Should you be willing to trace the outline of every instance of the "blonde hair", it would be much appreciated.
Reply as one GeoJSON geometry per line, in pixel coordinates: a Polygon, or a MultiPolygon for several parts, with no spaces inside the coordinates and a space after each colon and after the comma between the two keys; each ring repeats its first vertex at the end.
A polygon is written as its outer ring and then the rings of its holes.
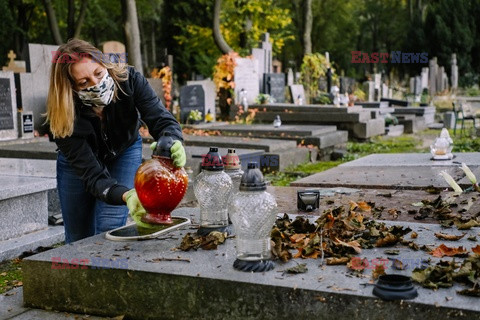
{"type": "Polygon", "coordinates": [[[89,57],[96,60],[94,61],[106,68],[115,83],[114,96],[114,102],[118,97],[118,90],[124,91],[119,87],[119,82],[125,82],[128,78],[128,73],[127,64],[119,63],[112,63],[96,57],[103,57],[102,52],[89,43],[79,39],[71,39],[65,44],[61,45],[52,60],[50,83],[47,99],[47,104],[46,121],[50,126],[50,130],[54,138],[64,138],[72,135],[74,126],[75,116],[75,109],[73,95],[73,91],[74,81],[71,75],[71,66],[80,60],[84,57],[89,57]]]}

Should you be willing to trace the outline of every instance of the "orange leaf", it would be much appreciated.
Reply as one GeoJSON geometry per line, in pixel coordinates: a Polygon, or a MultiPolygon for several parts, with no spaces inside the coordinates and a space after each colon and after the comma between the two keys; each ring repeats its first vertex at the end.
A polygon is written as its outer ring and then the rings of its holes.
{"type": "Polygon", "coordinates": [[[464,233],[461,235],[456,235],[446,234],[438,232],[438,233],[433,234],[439,239],[452,241],[456,241],[462,238],[467,234],[465,233],[464,233]]]}
{"type": "Polygon", "coordinates": [[[332,214],[329,213],[326,218],[327,218],[328,222],[325,225],[325,229],[331,229],[333,227],[335,220],[335,219],[332,214]]]}
{"type": "Polygon", "coordinates": [[[290,237],[291,242],[296,243],[301,242],[299,241],[303,241],[306,236],[306,234],[301,234],[300,232],[299,234],[295,234],[290,237]]]}
{"type": "Polygon", "coordinates": [[[475,253],[480,255],[480,245],[476,245],[478,246],[472,248],[472,251],[475,253]]]}
{"type": "Polygon", "coordinates": [[[445,256],[459,256],[464,255],[468,252],[462,246],[455,248],[447,247],[446,245],[442,244],[441,245],[434,249],[431,253],[433,256],[441,258],[445,256]]]}
{"type": "Polygon", "coordinates": [[[340,245],[352,248],[356,251],[355,252],[359,254],[362,251],[360,245],[357,241],[351,241],[347,243],[347,242],[342,241],[337,238],[335,238],[335,242],[340,245]]]}
{"type": "Polygon", "coordinates": [[[367,212],[371,211],[371,206],[369,205],[364,201],[359,201],[361,202],[357,202],[358,208],[363,211],[367,211],[367,212]]]}
{"type": "Polygon", "coordinates": [[[292,257],[294,258],[301,258],[302,256],[303,248],[297,248],[298,252],[292,257]]]}
{"type": "Polygon", "coordinates": [[[350,260],[350,258],[348,257],[342,257],[338,258],[332,257],[330,257],[326,259],[326,264],[329,265],[343,265],[347,264],[350,260]]]}

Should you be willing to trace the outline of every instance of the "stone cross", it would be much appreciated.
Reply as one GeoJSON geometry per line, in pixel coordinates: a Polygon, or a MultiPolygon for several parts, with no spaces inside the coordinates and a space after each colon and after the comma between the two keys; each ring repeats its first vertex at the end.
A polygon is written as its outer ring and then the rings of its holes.
{"type": "Polygon", "coordinates": [[[262,40],[260,43],[260,48],[256,48],[252,49],[252,54],[258,61],[258,76],[259,86],[260,92],[264,93],[263,82],[263,75],[266,73],[272,73],[273,70],[272,65],[272,45],[269,40],[269,33],[264,33],[262,36],[262,40]]]}
{"type": "Polygon", "coordinates": [[[10,50],[7,56],[10,60],[7,66],[5,66],[1,69],[4,71],[12,71],[15,73],[27,72],[26,71],[25,61],[15,61],[16,55],[13,50],[10,50]]]}

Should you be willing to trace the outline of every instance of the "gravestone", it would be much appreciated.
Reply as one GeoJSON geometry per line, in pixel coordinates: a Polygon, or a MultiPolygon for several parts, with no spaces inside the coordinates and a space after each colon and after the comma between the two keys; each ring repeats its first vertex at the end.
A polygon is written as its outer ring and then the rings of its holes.
{"type": "Polygon", "coordinates": [[[294,84],[294,74],[292,69],[290,68],[289,67],[287,74],[287,86],[290,86],[294,84]]]}
{"type": "Polygon", "coordinates": [[[205,97],[205,111],[204,115],[206,115],[209,111],[213,118],[214,122],[216,118],[215,102],[216,96],[216,87],[214,82],[210,79],[205,80],[187,81],[187,85],[201,85],[204,91],[205,97]]]}
{"type": "Polygon", "coordinates": [[[388,95],[389,88],[388,87],[384,82],[382,85],[382,91],[381,98],[387,97],[388,95]]]}
{"type": "Polygon", "coordinates": [[[457,63],[456,54],[452,54],[451,61],[451,86],[452,90],[456,90],[458,87],[458,68],[457,63]]]}
{"type": "Polygon", "coordinates": [[[293,103],[303,105],[301,104],[306,104],[304,87],[300,84],[296,84],[289,86],[290,88],[291,96],[293,101],[291,102],[293,103]],[[301,102],[300,100],[301,98],[301,102]]]}
{"type": "Polygon", "coordinates": [[[246,96],[248,104],[253,104],[255,100],[259,94],[259,84],[258,79],[259,75],[258,66],[258,59],[240,58],[236,58],[236,66],[234,70],[234,74],[235,88],[234,92],[235,94],[235,100],[236,104],[240,104],[241,102],[240,92],[242,89],[246,91],[246,96]]]}
{"type": "Polygon", "coordinates": [[[380,73],[376,73],[375,75],[374,73],[374,98],[372,98],[376,101],[379,101],[380,99],[381,80],[381,75],[380,73]]]}
{"type": "Polygon", "coordinates": [[[273,73],[272,62],[272,45],[269,40],[269,33],[264,33],[262,36],[262,40],[260,43],[260,48],[253,48],[252,53],[253,57],[258,61],[258,83],[260,90],[260,92],[264,92],[263,83],[263,74],[268,73],[273,73]]]}
{"type": "Polygon", "coordinates": [[[428,89],[428,77],[429,69],[428,67],[424,67],[423,69],[422,67],[421,78],[421,87],[422,93],[424,89],[428,89]]]}
{"type": "Polygon", "coordinates": [[[202,85],[188,85],[180,87],[180,119],[183,124],[187,122],[190,111],[195,110],[202,112],[202,120],[205,116],[205,94],[202,85]]]}
{"type": "Polygon", "coordinates": [[[436,94],[437,90],[437,84],[436,80],[438,69],[437,60],[436,56],[429,61],[429,94],[432,96],[436,94]]]}
{"type": "Polygon", "coordinates": [[[444,75],[444,68],[445,67],[441,66],[437,69],[436,82],[436,86],[437,92],[441,92],[445,90],[444,85],[443,77],[444,75]]]}
{"type": "Polygon", "coordinates": [[[375,97],[375,85],[374,81],[366,81],[364,85],[365,85],[365,91],[367,94],[367,98],[369,102],[374,101],[375,101],[374,97],[375,97]]]}
{"type": "Polygon", "coordinates": [[[14,139],[18,137],[17,124],[17,118],[16,114],[17,112],[15,91],[14,74],[12,71],[5,72],[1,71],[0,74],[0,140],[14,139]]]}
{"type": "Polygon", "coordinates": [[[148,82],[157,95],[160,100],[161,100],[163,105],[165,106],[165,102],[166,103],[163,91],[163,86],[162,79],[158,78],[146,78],[148,82]]]}
{"type": "Polygon", "coordinates": [[[279,60],[275,59],[273,60],[272,61],[272,72],[275,73],[282,73],[282,62],[279,60]]]}
{"type": "Polygon", "coordinates": [[[273,98],[275,102],[281,102],[281,103],[285,102],[285,75],[282,73],[264,73],[264,82],[263,86],[264,90],[264,93],[269,94],[273,98]]]}
{"type": "Polygon", "coordinates": [[[27,70],[26,73],[15,74],[15,81],[17,88],[16,96],[18,109],[21,109],[26,112],[32,112],[34,121],[34,130],[40,130],[45,119],[42,115],[46,112],[46,102],[50,80],[50,71],[53,59],[59,46],[38,44],[28,44],[28,50],[25,50],[26,54],[25,58],[27,70]]]}
{"type": "Polygon", "coordinates": [[[3,71],[12,71],[15,73],[19,73],[26,72],[26,66],[25,61],[15,60],[16,56],[15,54],[11,49],[7,55],[9,59],[10,59],[8,65],[3,67],[3,71]]]}

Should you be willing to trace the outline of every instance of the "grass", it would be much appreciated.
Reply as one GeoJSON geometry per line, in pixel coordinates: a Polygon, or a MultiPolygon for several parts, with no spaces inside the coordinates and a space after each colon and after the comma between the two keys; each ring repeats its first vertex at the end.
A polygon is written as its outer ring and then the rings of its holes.
{"type": "MultiPolygon", "coordinates": [[[[291,182],[315,173],[321,172],[337,166],[345,162],[350,161],[375,153],[424,153],[430,150],[429,145],[440,135],[440,130],[427,130],[414,134],[405,134],[399,137],[379,136],[373,138],[366,142],[347,142],[347,154],[342,160],[336,161],[325,161],[313,163],[306,163],[293,167],[288,168],[283,172],[272,173],[265,175],[265,179],[271,182],[272,186],[289,186],[291,182]]],[[[454,145],[453,152],[476,152],[480,151],[480,137],[476,137],[466,136],[462,137],[453,135],[453,130],[449,130],[451,136],[454,141],[454,145]]],[[[457,128],[457,134],[459,134],[459,128],[457,128]]],[[[465,131],[469,132],[469,128],[465,131]]]]}
{"type": "Polygon", "coordinates": [[[16,259],[4,262],[0,264],[0,295],[14,288],[22,285],[22,271],[21,267],[22,261],[21,259],[16,259]]]}

